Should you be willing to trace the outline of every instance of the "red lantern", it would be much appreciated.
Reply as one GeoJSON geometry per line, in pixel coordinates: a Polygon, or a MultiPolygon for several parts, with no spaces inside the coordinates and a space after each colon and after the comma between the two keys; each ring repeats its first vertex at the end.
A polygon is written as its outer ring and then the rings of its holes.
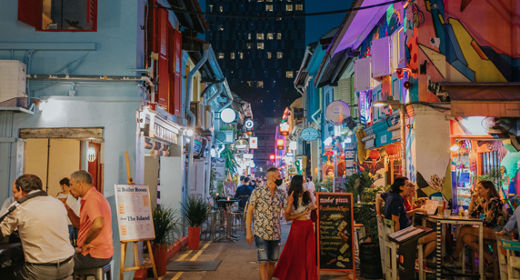
{"type": "Polygon", "coordinates": [[[380,156],[380,152],[377,150],[371,150],[369,153],[369,157],[373,160],[378,159],[380,156]]]}
{"type": "Polygon", "coordinates": [[[396,145],[392,144],[391,145],[387,145],[385,148],[386,153],[390,156],[395,155],[398,153],[398,147],[396,145]]]}

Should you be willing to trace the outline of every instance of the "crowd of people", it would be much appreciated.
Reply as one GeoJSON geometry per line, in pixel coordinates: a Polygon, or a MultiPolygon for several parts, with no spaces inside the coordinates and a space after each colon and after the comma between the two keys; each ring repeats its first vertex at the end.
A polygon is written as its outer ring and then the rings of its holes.
{"type": "Polygon", "coordinates": [[[23,262],[19,265],[13,265],[2,272],[2,279],[72,279],[73,272],[88,268],[101,267],[109,263],[113,255],[112,220],[110,207],[106,198],[93,186],[92,177],[87,171],[80,170],[70,174],[70,179],[65,178],[60,181],[62,192],[58,193],[57,198],[50,196],[43,190],[42,181],[38,176],[31,174],[25,174],[17,178],[12,185],[12,199],[5,203],[0,220],[0,234],[4,237],[16,235],[20,240],[23,253],[23,262]]]}

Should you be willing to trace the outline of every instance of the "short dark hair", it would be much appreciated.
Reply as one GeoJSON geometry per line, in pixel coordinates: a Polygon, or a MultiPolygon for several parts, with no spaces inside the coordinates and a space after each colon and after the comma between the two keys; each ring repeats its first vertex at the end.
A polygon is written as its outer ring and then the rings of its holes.
{"type": "Polygon", "coordinates": [[[309,175],[308,177],[307,175],[307,179],[311,180],[311,182],[313,178],[311,178],[313,177],[309,175]]]}
{"type": "Polygon", "coordinates": [[[243,174],[241,177],[240,175],[240,181],[244,181],[245,177],[243,174]]]}
{"type": "Polygon", "coordinates": [[[248,177],[246,177],[243,179],[244,183],[248,183],[250,180],[250,178],[248,177]]]}
{"type": "Polygon", "coordinates": [[[60,186],[61,185],[65,185],[70,187],[70,182],[68,178],[66,177],[64,178],[59,181],[60,186]]]}
{"type": "Polygon", "coordinates": [[[28,193],[34,190],[42,190],[42,183],[41,179],[37,176],[32,174],[24,174],[16,179],[15,184],[17,190],[21,190],[26,193],[28,193]]]}
{"type": "Polygon", "coordinates": [[[407,177],[399,177],[395,178],[394,182],[391,186],[391,192],[394,193],[400,193],[402,192],[400,188],[400,187],[405,185],[405,184],[408,179],[407,177]]]}

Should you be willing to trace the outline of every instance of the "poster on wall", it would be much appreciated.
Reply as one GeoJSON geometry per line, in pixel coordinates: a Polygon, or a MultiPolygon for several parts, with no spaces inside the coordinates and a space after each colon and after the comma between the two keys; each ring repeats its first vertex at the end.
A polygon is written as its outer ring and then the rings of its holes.
{"type": "Polygon", "coordinates": [[[117,208],[117,216],[120,241],[152,240],[155,239],[154,227],[150,199],[149,189],[147,185],[115,185],[115,197],[117,208]]]}
{"type": "Polygon", "coordinates": [[[317,197],[318,206],[317,213],[318,218],[317,225],[318,247],[318,271],[322,270],[355,271],[353,228],[354,223],[353,210],[353,197],[352,193],[324,193],[318,192],[317,197]]]}

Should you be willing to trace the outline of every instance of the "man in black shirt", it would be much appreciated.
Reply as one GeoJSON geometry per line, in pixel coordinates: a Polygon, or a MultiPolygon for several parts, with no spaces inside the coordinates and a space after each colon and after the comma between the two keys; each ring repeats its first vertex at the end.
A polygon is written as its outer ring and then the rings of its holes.
{"type": "Polygon", "coordinates": [[[249,186],[249,181],[250,181],[249,177],[244,177],[243,181],[242,179],[242,184],[238,187],[236,192],[234,198],[239,200],[239,208],[243,210],[252,192],[251,188],[249,186]]]}

